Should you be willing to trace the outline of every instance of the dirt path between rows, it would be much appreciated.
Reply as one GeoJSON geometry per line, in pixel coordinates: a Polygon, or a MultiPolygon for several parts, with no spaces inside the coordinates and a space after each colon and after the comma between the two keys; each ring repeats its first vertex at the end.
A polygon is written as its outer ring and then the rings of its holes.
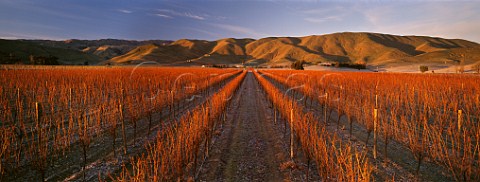
{"type": "Polygon", "coordinates": [[[220,130],[221,134],[216,138],[211,150],[210,156],[204,164],[200,172],[199,181],[278,181],[291,180],[296,178],[289,169],[282,169],[281,165],[289,161],[286,145],[282,125],[280,124],[275,125],[271,113],[273,112],[269,106],[268,101],[257,81],[252,73],[248,73],[229,109],[226,123],[220,130]]]}

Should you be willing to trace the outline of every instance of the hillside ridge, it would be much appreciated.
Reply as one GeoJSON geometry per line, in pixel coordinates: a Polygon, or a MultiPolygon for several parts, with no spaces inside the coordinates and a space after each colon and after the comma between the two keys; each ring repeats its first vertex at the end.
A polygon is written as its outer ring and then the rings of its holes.
{"type": "MultiPolygon", "coordinates": [[[[246,39],[226,38],[213,41],[188,39],[181,39],[174,41],[155,40],[139,41],[109,39],[93,40],[79,40],[75,39],[62,41],[34,40],[17,40],[18,44],[25,43],[49,49],[53,48],[73,50],[93,56],[99,60],[91,62],[101,64],[135,64],[145,61],[154,61],[162,64],[175,66],[204,65],[220,64],[225,65],[239,65],[244,64],[256,66],[286,66],[296,61],[304,61],[309,64],[330,63],[365,64],[369,66],[387,66],[393,64],[421,64],[442,63],[446,65],[457,64],[461,61],[466,65],[480,62],[480,44],[471,41],[459,39],[446,39],[437,37],[419,36],[407,36],[362,32],[341,32],[322,35],[312,35],[300,37],[268,37],[257,39],[246,39]]],[[[8,50],[0,49],[0,53],[4,56],[9,55],[8,50]]],[[[68,60],[61,62],[68,65],[68,60]]]]}

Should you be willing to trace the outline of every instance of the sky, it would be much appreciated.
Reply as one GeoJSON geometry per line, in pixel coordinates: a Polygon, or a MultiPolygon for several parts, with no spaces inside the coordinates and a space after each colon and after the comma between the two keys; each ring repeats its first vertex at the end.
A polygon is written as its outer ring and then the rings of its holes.
{"type": "Polygon", "coordinates": [[[319,35],[340,32],[371,32],[401,35],[416,35],[464,39],[480,43],[480,0],[458,1],[440,0],[315,0],[0,0],[0,38],[7,39],[50,39],[55,40],[78,39],[109,39],[148,40],[155,39],[166,40],[191,39],[214,40],[225,38],[255,38],[286,36],[296,37],[312,35],[319,35]]]}

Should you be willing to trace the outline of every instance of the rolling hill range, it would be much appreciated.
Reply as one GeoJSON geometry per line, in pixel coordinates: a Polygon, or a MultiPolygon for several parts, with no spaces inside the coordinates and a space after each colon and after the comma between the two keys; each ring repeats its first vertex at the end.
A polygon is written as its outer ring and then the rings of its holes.
{"type": "Polygon", "coordinates": [[[0,40],[0,63],[4,64],[12,61],[18,63],[29,64],[29,55],[40,56],[53,56],[57,57],[60,64],[85,64],[86,61],[89,64],[98,64],[102,59],[95,55],[72,49],[66,48],[52,47],[40,45],[39,44],[27,41],[11,40],[0,40]]]}
{"type": "Polygon", "coordinates": [[[84,52],[95,55],[99,57],[103,60],[110,59],[114,57],[122,55],[135,48],[139,46],[147,44],[151,44],[166,45],[173,41],[157,40],[138,41],[132,40],[123,40],[111,39],[89,40],[83,40],[71,39],[63,41],[39,40],[22,40],[25,41],[35,43],[44,46],[50,47],[67,49],[71,49],[84,52]]]}
{"type": "Polygon", "coordinates": [[[153,44],[138,47],[124,55],[113,58],[107,62],[114,64],[126,64],[144,61],[154,61],[164,64],[184,65],[201,64],[234,64],[249,63],[253,65],[288,65],[295,61],[302,60],[314,64],[322,62],[334,62],[366,64],[370,66],[384,66],[398,64],[443,64],[454,65],[465,59],[464,65],[468,65],[480,61],[480,45],[469,41],[457,39],[447,39],[419,36],[401,36],[371,33],[337,33],[325,35],[317,35],[302,37],[270,37],[257,40],[249,39],[223,39],[215,41],[189,40],[182,39],[166,45],[161,46],[153,44]]]}
{"type": "MultiPolygon", "coordinates": [[[[301,37],[269,37],[256,40],[252,39],[236,39],[230,38],[213,41],[184,39],[173,41],[152,40],[148,41],[132,41],[108,39],[89,41],[76,40],[58,41],[42,41],[34,40],[10,41],[9,44],[18,44],[24,46],[40,47],[52,54],[65,49],[64,56],[69,54],[78,56],[83,55],[91,59],[91,63],[106,64],[134,64],[145,61],[154,61],[164,65],[182,66],[212,64],[239,64],[271,66],[282,66],[289,65],[293,62],[302,60],[312,64],[326,62],[335,63],[333,62],[363,64],[372,67],[379,67],[386,68],[394,66],[416,65],[421,64],[437,66],[438,68],[461,64],[468,65],[475,64],[480,61],[480,45],[474,42],[458,39],[449,39],[421,36],[403,36],[373,33],[354,33],[347,32],[322,35],[316,35],[301,37]]],[[[12,50],[5,51],[4,46],[0,46],[0,53],[5,54],[12,50]]],[[[59,59],[64,63],[68,64],[68,59],[59,59]]],[[[1,41],[3,45],[7,41],[1,41]]]]}

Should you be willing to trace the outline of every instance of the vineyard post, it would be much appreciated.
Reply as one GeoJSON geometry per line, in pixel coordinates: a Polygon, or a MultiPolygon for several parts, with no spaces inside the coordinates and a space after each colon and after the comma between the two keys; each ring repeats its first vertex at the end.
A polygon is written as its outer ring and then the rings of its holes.
{"type": "Polygon", "coordinates": [[[328,93],[326,93],[325,96],[324,112],[324,120],[326,126],[327,124],[327,105],[328,97],[328,93]]]}
{"type": "MultiPolygon", "coordinates": [[[[223,116],[222,125],[221,123],[221,128],[223,128],[223,125],[226,121],[226,117],[228,109],[228,105],[229,104],[225,103],[225,108],[223,109],[223,113],[221,117],[223,116]]],[[[224,100],[226,100],[226,95],[224,92],[223,95],[224,100]]]]}
{"type": "Polygon", "coordinates": [[[20,118],[22,117],[21,112],[21,108],[20,93],[20,88],[17,87],[17,99],[16,103],[17,105],[17,109],[16,114],[17,112],[17,117],[18,121],[22,120],[20,118]]]}
{"type": "Polygon", "coordinates": [[[209,77],[207,77],[207,83],[206,92],[206,96],[210,95],[209,94],[209,92],[210,86],[209,88],[210,83],[209,85],[210,81],[209,77]]]}
{"type": "MultiPolygon", "coordinates": [[[[69,91],[68,111],[69,113],[69,126],[68,128],[69,132],[68,130],[69,135],[68,139],[68,143],[70,143],[70,129],[71,131],[73,127],[70,127],[70,124],[73,124],[74,120],[73,122],[73,111],[72,107],[73,99],[72,94],[73,96],[73,90],[70,86],[69,91]]],[[[65,151],[63,151],[63,155],[65,155],[65,151]]]]}
{"type": "Polygon", "coordinates": [[[20,102],[20,89],[21,88],[17,87],[17,104],[21,103],[20,102]]]}
{"type": "Polygon", "coordinates": [[[122,137],[124,148],[124,154],[126,157],[127,151],[126,134],[125,131],[125,122],[123,110],[123,106],[122,103],[120,103],[119,108],[120,115],[121,121],[122,133],[122,137]]]}
{"type": "Polygon", "coordinates": [[[292,102],[292,107],[290,111],[290,156],[291,160],[293,160],[294,154],[294,141],[293,124],[293,104],[292,102]]]}
{"type": "Polygon", "coordinates": [[[277,122],[277,110],[275,105],[273,109],[274,111],[274,123],[276,126],[277,122]]]}
{"type": "Polygon", "coordinates": [[[152,97],[151,80],[152,79],[148,79],[148,90],[149,94],[147,94],[151,97],[147,98],[149,102],[148,109],[149,120],[147,136],[149,136],[151,131],[152,119],[153,110],[152,97]]]}
{"type": "Polygon", "coordinates": [[[205,129],[206,133],[205,146],[205,157],[208,157],[209,153],[209,131],[208,131],[210,126],[209,121],[209,107],[206,107],[205,114],[207,116],[205,116],[207,128],[205,129]]]}
{"type": "Polygon", "coordinates": [[[73,92],[72,88],[69,88],[69,107],[71,110],[72,102],[72,92],[73,92]]]}
{"type": "Polygon", "coordinates": [[[41,127],[39,121],[40,123],[39,114],[40,114],[39,111],[39,107],[40,107],[38,102],[35,102],[35,116],[36,128],[39,132],[38,137],[40,138],[38,139],[41,143],[42,138],[41,138],[42,136],[41,131],[43,131],[39,128],[41,127]]]}
{"type": "Polygon", "coordinates": [[[462,110],[458,110],[457,112],[458,118],[457,122],[458,120],[458,131],[461,132],[462,124],[462,110]]]}
{"type": "Polygon", "coordinates": [[[151,131],[152,120],[153,108],[152,99],[150,98],[148,98],[149,102],[149,106],[148,110],[149,120],[148,129],[147,136],[149,136],[151,131]]]}
{"type": "Polygon", "coordinates": [[[374,146],[373,156],[374,154],[374,159],[378,158],[377,157],[377,133],[378,117],[378,111],[375,107],[373,115],[374,117],[374,139],[373,139],[374,144],[373,148],[374,146]]]}
{"type": "Polygon", "coordinates": [[[89,122],[87,118],[87,113],[86,110],[83,114],[83,131],[81,142],[82,140],[83,158],[83,163],[84,161],[82,168],[83,177],[83,181],[85,181],[86,173],[85,168],[86,170],[87,158],[87,149],[89,144],[88,131],[88,126],[89,122]]]}
{"type": "Polygon", "coordinates": [[[35,102],[35,116],[36,128],[38,132],[37,137],[38,135],[38,153],[34,154],[37,155],[38,155],[36,160],[38,166],[37,167],[41,174],[42,181],[45,181],[45,166],[46,161],[41,159],[42,155],[42,152],[44,152],[42,134],[42,129],[40,123],[40,106],[39,102],[35,102]]]}
{"type": "Polygon", "coordinates": [[[272,104],[274,112],[274,122],[275,126],[277,122],[277,111],[276,107],[274,103],[274,99],[276,98],[276,93],[274,93],[274,95],[272,99],[272,104]]]}
{"type": "MultiPolygon", "coordinates": [[[[17,165],[21,164],[20,163],[21,158],[22,154],[22,147],[23,137],[24,131],[22,126],[24,126],[23,122],[22,101],[21,103],[20,92],[20,88],[17,88],[17,116],[18,120],[17,123],[17,127],[19,131],[18,136],[19,140],[17,141],[18,143],[19,148],[18,149],[18,153],[17,157],[18,157],[17,161],[17,165]]],[[[0,179],[1,181],[1,177],[0,179]]]]}
{"type": "Polygon", "coordinates": [[[172,120],[175,119],[175,115],[174,100],[174,92],[173,88],[170,92],[171,98],[171,108],[172,116],[172,120]]]}
{"type": "Polygon", "coordinates": [[[110,132],[112,133],[110,133],[112,136],[112,144],[113,154],[116,159],[117,154],[116,156],[116,149],[115,145],[116,133],[117,125],[117,121],[118,120],[114,119],[110,122],[113,122],[111,123],[110,132]]]}

